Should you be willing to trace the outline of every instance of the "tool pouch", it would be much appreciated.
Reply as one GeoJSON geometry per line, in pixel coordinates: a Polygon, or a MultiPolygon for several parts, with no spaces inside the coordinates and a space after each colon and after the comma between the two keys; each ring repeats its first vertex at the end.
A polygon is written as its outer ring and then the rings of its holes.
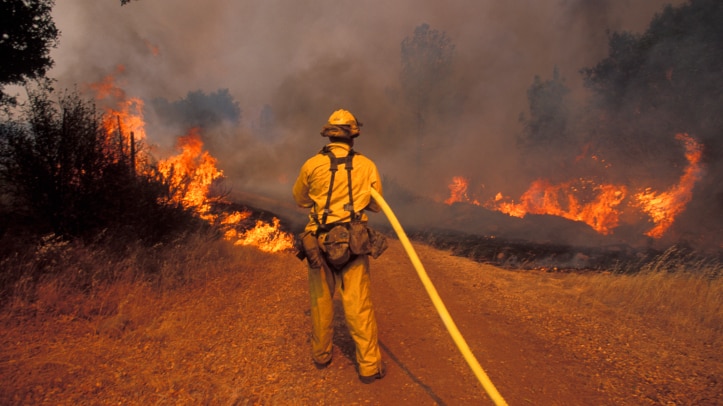
{"type": "MultiPolygon", "coordinates": [[[[308,263],[311,268],[320,268],[324,261],[317,237],[311,232],[307,231],[299,235],[298,239],[301,243],[301,248],[308,263]]],[[[297,254],[298,257],[303,260],[302,255],[297,254]]]]}
{"type": "Polygon", "coordinates": [[[388,247],[386,236],[380,232],[371,228],[367,227],[369,237],[370,245],[370,255],[375,259],[379,257],[388,247]]]}
{"type": "Polygon", "coordinates": [[[357,221],[353,221],[349,223],[350,240],[349,243],[349,248],[352,254],[359,255],[366,255],[371,253],[370,230],[365,222],[357,221]]]}
{"type": "Polygon", "coordinates": [[[302,241],[304,233],[293,236],[295,237],[294,238],[294,247],[295,255],[299,260],[303,261],[307,256],[302,241]]]}
{"type": "Polygon", "coordinates": [[[350,241],[349,245],[351,253],[357,255],[370,255],[375,259],[379,257],[388,247],[385,235],[368,226],[366,222],[352,221],[349,225],[350,237],[350,241]]]}
{"type": "Polygon", "coordinates": [[[322,250],[325,252],[327,260],[330,264],[337,268],[343,267],[349,260],[351,256],[350,247],[350,232],[348,228],[345,224],[339,224],[330,229],[328,233],[324,233],[320,234],[322,250]]]}

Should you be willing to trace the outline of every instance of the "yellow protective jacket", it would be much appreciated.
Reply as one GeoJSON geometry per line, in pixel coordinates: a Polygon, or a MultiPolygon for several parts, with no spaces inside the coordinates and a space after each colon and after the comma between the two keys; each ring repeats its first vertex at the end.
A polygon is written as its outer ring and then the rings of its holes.
{"type": "MultiPolygon", "coordinates": [[[[330,158],[326,155],[319,153],[306,161],[302,166],[298,177],[293,187],[293,196],[298,206],[311,208],[306,231],[316,231],[318,225],[315,219],[321,221],[328,194],[331,179],[330,158]]],[[[356,152],[353,158],[352,181],[352,190],[354,209],[355,213],[361,213],[361,221],[367,221],[367,217],[363,210],[378,212],[382,209],[371,197],[371,187],[381,194],[382,190],[381,180],[375,162],[356,152]]],[[[326,224],[337,222],[351,222],[351,213],[343,207],[349,202],[348,179],[347,171],[344,164],[340,164],[334,179],[333,189],[330,204],[330,212],[327,217],[326,224]]],[[[326,145],[336,157],[346,157],[352,147],[344,143],[331,143],[326,145]]]]}

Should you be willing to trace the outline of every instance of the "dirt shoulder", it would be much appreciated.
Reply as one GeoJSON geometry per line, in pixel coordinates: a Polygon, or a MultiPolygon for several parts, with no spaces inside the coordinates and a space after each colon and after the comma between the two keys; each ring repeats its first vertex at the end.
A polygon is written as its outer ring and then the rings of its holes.
{"type": "MultiPolygon", "coordinates": [[[[386,378],[367,386],[358,381],[353,359],[354,348],[339,310],[336,317],[334,359],[330,367],[319,372],[311,363],[308,338],[309,322],[305,266],[290,254],[267,255],[264,261],[226,275],[210,278],[204,284],[161,296],[136,286],[114,317],[93,317],[71,310],[51,316],[40,311],[6,314],[0,319],[0,377],[3,383],[0,404],[348,404],[430,404],[492,404],[450,338],[399,242],[392,239],[389,250],[372,264],[372,287],[383,352],[389,371],[386,378]]],[[[582,405],[723,404],[721,381],[723,362],[713,343],[684,341],[656,327],[654,320],[643,320],[590,300],[566,275],[502,270],[417,244],[418,254],[454,320],[485,371],[509,404],[582,405]]]]}

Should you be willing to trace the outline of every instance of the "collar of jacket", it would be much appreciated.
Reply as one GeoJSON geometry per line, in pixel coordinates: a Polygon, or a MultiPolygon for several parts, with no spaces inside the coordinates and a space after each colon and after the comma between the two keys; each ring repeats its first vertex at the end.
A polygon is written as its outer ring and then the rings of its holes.
{"type": "Polygon", "coordinates": [[[331,150],[333,150],[337,148],[340,148],[344,150],[348,153],[352,148],[351,146],[345,143],[341,142],[335,142],[327,144],[327,147],[331,150]]]}

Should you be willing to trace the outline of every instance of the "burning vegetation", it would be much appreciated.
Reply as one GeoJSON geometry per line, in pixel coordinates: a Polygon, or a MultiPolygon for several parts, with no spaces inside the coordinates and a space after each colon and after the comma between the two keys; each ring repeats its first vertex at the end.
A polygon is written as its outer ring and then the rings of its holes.
{"type": "Polygon", "coordinates": [[[181,204],[186,208],[194,211],[200,217],[221,230],[224,237],[237,245],[250,245],[267,252],[277,252],[293,248],[293,236],[281,229],[280,220],[275,217],[269,222],[262,220],[255,220],[250,227],[249,222],[255,215],[251,209],[233,210],[224,211],[222,208],[231,206],[227,200],[220,196],[213,196],[210,189],[215,182],[223,178],[223,172],[216,167],[216,161],[204,148],[197,129],[192,129],[186,136],[179,138],[180,154],[158,162],[159,170],[172,186],[173,195],[169,196],[170,201],[181,204]]]}
{"type": "MultiPolygon", "coordinates": [[[[102,117],[102,123],[107,138],[102,144],[106,150],[106,155],[114,157],[116,161],[123,161],[126,157],[130,159],[134,170],[140,169],[142,165],[137,167],[141,163],[136,160],[137,156],[135,149],[137,145],[136,141],[141,142],[145,140],[145,123],[143,114],[144,102],[139,98],[127,97],[125,91],[117,86],[115,76],[111,74],[103,78],[100,82],[89,84],[88,88],[95,93],[95,98],[98,102],[108,105],[102,117]]],[[[117,67],[117,73],[121,73],[126,69],[122,66],[117,67]]]]}
{"type": "Polygon", "coordinates": [[[649,187],[635,195],[635,204],[648,214],[655,226],[645,234],[654,238],[661,238],[673,223],[678,215],[683,212],[693,196],[693,188],[702,177],[703,168],[701,164],[702,150],[702,145],[687,134],[677,134],[675,138],[685,143],[685,154],[688,164],[680,178],[679,182],[666,191],[662,192],[654,192],[649,187]]]}
{"type": "MultiPolygon", "coordinates": [[[[293,245],[293,236],[281,229],[280,219],[273,217],[270,222],[258,219],[252,222],[252,217],[257,217],[251,209],[223,211],[232,205],[223,196],[213,195],[212,190],[213,185],[224,178],[223,171],[217,168],[217,160],[203,149],[200,128],[190,128],[187,134],[178,138],[177,144],[180,154],[157,161],[157,174],[169,185],[169,194],[160,198],[162,204],[178,205],[194,213],[214,227],[219,228],[223,236],[237,245],[252,245],[263,251],[276,252],[291,249],[293,245]]],[[[108,76],[101,83],[89,85],[97,92],[97,97],[102,100],[108,96],[115,100],[115,107],[109,107],[104,114],[103,125],[109,138],[118,135],[120,156],[127,150],[133,162],[137,162],[134,133],[140,134],[145,139],[145,124],[143,120],[143,104],[140,99],[126,98],[125,92],[115,86],[113,76],[108,76]]],[[[143,161],[150,161],[149,157],[143,155],[143,161]]]]}
{"type": "Polygon", "coordinates": [[[702,145],[689,135],[682,133],[676,135],[676,139],[682,141],[685,147],[685,156],[688,163],[678,183],[664,192],[657,192],[648,187],[628,197],[630,186],[607,183],[600,183],[582,177],[571,181],[554,184],[545,179],[536,179],[521,196],[518,202],[499,193],[483,204],[475,197],[470,197],[468,193],[468,181],[465,177],[455,176],[449,186],[450,197],[445,200],[445,204],[464,203],[480,206],[516,217],[522,218],[529,214],[559,216],[570,220],[583,222],[602,235],[611,235],[620,224],[620,217],[625,209],[638,209],[647,214],[654,227],[644,234],[654,238],[661,238],[674,222],[677,216],[684,211],[691,199],[694,186],[701,179],[702,169],[701,161],[702,145]]]}
{"type": "MultiPolygon", "coordinates": [[[[286,77],[244,101],[244,116],[228,88],[209,95],[198,89],[177,101],[166,100],[169,88],[180,94],[187,90],[159,75],[153,77],[164,85],[152,86],[136,76],[136,85],[149,91],[141,98],[129,97],[117,82],[125,67],[86,87],[95,93],[95,102],[103,107],[103,155],[120,174],[105,187],[120,189],[143,178],[163,183],[153,202],[188,212],[236,243],[260,244],[255,231],[280,237],[281,248],[291,244],[274,215],[259,220],[258,210],[236,206],[216,192],[226,174],[254,174],[239,180],[275,195],[269,200],[287,198],[280,194],[295,159],[301,156],[300,137],[287,137],[288,128],[311,128],[327,94],[315,85],[336,77],[338,100],[349,100],[367,113],[379,132],[365,139],[365,153],[387,156],[388,173],[398,184],[409,185],[433,205],[446,203],[447,214],[394,206],[417,221],[444,227],[447,218],[465,223],[462,231],[499,239],[533,234],[529,239],[563,244],[582,234],[609,237],[585,241],[659,245],[683,241],[702,242],[720,249],[720,156],[719,127],[721,55],[719,49],[721,7],[717,1],[695,0],[679,7],[667,7],[654,17],[645,33],[618,32],[608,35],[609,56],[592,67],[560,65],[549,81],[536,76],[527,90],[528,108],[519,118],[517,130],[504,110],[517,109],[509,98],[490,100],[481,93],[519,95],[526,84],[521,81],[493,80],[493,75],[480,75],[479,63],[492,61],[484,46],[471,47],[464,28],[447,33],[423,22],[400,43],[401,59],[393,58],[397,68],[374,70],[395,76],[375,77],[348,55],[338,55],[349,64],[311,63],[302,70],[291,68],[286,77]],[[510,184],[524,182],[520,190],[505,190],[499,185],[483,194],[474,192],[475,174],[501,171],[510,184]],[[164,133],[177,134],[177,155],[152,153],[146,143],[164,133]],[[602,167],[575,169],[575,156],[582,148],[610,158],[602,167]],[[573,69],[581,74],[579,88],[569,89],[562,74],[573,69]],[[450,196],[432,198],[451,177],[450,196]],[[478,216],[497,221],[492,228],[474,216],[485,209],[490,212],[478,216]],[[145,125],[144,108],[151,125],[175,129],[169,132],[145,125]],[[477,130],[496,116],[505,121],[491,122],[481,134],[477,130]],[[451,162],[447,168],[435,164],[440,162],[451,162]],[[240,137],[225,137],[227,131],[240,137]],[[243,149],[225,147],[243,144],[243,149]]],[[[80,215],[65,216],[70,210],[93,211],[77,202],[52,210],[55,201],[67,200],[74,188],[60,188],[43,205],[52,229],[64,232],[87,219],[80,215]]],[[[155,62],[173,53],[168,38],[133,29],[141,35],[131,38],[155,62]]],[[[81,168],[69,174],[66,184],[83,186],[89,174],[114,173],[110,168],[98,171],[81,168]]],[[[108,198],[97,206],[113,207],[136,203],[108,198]]],[[[44,196],[39,187],[27,195],[30,202],[44,196]]],[[[489,8],[479,5],[476,11],[485,16],[489,8]]],[[[98,221],[93,230],[103,230],[106,223],[98,221]]],[[[51,161],[48,172],[61,165],[51,161]]]]}
{"type": "MultiPolygon", "coordinates": [[[[662,10],[644,34],[611,33],[609,58],[581,71],[595,103],[575,107],[565,96],[570,93],[556,69],[550,82],[536,77],[528,92],[530,108],[516,151],[509,143],[513,120],[487,123],[516,107],[503,94],[517,95],[524,85],[495,74],[514,67],[537,69],[539,61],[517,59],[549,48],[549,36],[536,43],[520,35],[536,52],[521,52],[480,28],[480,15],[523,21],[514,6],[476,4],[447,8],[449,17],[435,20],[455,28],[449,35],[422,23],[402,44],[402,70],[386,64],[377,41],[356,41],[374,53],[374,65],[368,62],[369,51],[346,54],[342,46],[296,65],[283,47],[262,43],[266,51],[284,56],[285,77],[258,77],[220,65],[236,52],[210,61],[193,52],[198,45],[207,53],[215,39],[185,28],[156,31],[158,14],[112,15],[119,30],[103,30],[110,42],[117,33],[124,33],[123,48],[104,41],[76,47],[90,52],[73,56],[72,74],[86,79],[99,65],[98,55],[145,64],[145,99],[128,96],[116,82],[120,70],[87,87],[96,93],[92,102],[65,95],[57,106],[46,96],[31,93],[27,116],[20,122],[0,123],[0,216],[0,280],[0,302],[7,328],[5,375],[7,403],[67,402],[102,396],[122,403],[166,400],[190,403],[231,403],[319,397],[319,381],[296,379],[287,366],[293,361],[305,375],[305,353],[291,360],[279,351],[244,369],[244,354],[273,346],[280,351],[306,338],[269,323],[268,314],[296,323],[294,303],[283,312],[264,288],[299,262],[293,256],[268,254],[291,248],[291,236],[277,214],[233,202],[219,189],[228,173],[252,173],[258,184],[289,175],[301,138],[285,139],[286,128],[316,128],[315,120],[329,96],[356,104],[380,131],[364,141],[364,152],[387,156],[388,175],[402,176],[384,185],[412,238],[446,251],[427,250],[449,292],[455,291],[460,315],[501,290],[500,313],[530,326],[530,316],[557,314],[564,324],[537,323],[558,342],[580,351],[580,359],[601,361],[627,379],[593,383],[592,392],[603,386],[619,388],[620,399],[662,402],[720,399],[719,357],[714,351],[720,341],[723,249],[721,240],[723,145],[720,141],[722,3],[718,0],[689,0],[684,6],[662,10]],[[234,70],[241,91],[266,104],[254,130],[270,153],[246,144],[245,159],[223,160],[228,140],[214,136],[210,121],[236,126],[249,122],[227,90],[207,98],[200,90],[175,103],[152,98],[169,90],[182,93],[181,78],[234,70]],[[648,336],[639,321],[668,337],[670,348],[685,348],[673,357],[691,362],[671,367],[671,356],[645,370],[629,350],[634,337],[648,336]],[[474,175],[497,169],[508,161],[504,175],[534,172],[514,193],[497,186],[488,194],[476,193],[474,175]],[[145,123],[143,109],[167,120],[160,125],[174,128],[176,152],[160,154],[148,143],[161,133],[145,123]],[[550,276],[477,267],[449,258],[448,252],[511,269],[600,271],[550,276]],[[584,147],[605,154],[604,168],[573,170],[571,157],[584,147]],[[449,197],[431,198],[447,181],[436,180],[424,191],[386,185],[412,185],[430,174],[452,178],[449,197]],[[188,329],[190,308],[201,323],[185,341],[173,339],[188,329]],[[713,240],[715,255],[703,255],[692,242],[713,240]],[[208,321],[216,313],[249,334],[208,321]],[[599,314],[613,314],[608,324],[620,330],[599,328],[599,314]],[[197,343],[232,343],[225,353],[197,343]],[[257,80],[274,84],[251,91],[245,84],[257,80]],[[594,347],[585,332],[605,333],[594,347]],[[706,350],[690,353],[680,342],[689,342],[706,350]],[[530,311],[529,302],[549,306],[549,311],[530,311]],[[684,386],[675,372],[693,370],[684,386]],[[260,311],[248,320],[245,303],[260,311]],[[289,393],[289,383],[312,383],[289,393]],[[562,301],[554,300],[561,289],[570,291],[562,301]],[[148,64],[137,49],[158,60],[148,64]],[[150,350],[158,362],[146,364],[150,350]],[[526,158],[520,163],[511,158],[518,153],[526,158]],[[172,70],[153,69],[168,62],[172,70]],[[453,20],[460,11],[468,20],[453,20]],[[520,313],[508,312],[518,302],[520,313]]],[[[562,2],[565,10],[581,9],[595,19],[571,20],[562,35],[579,41],[615,15],[597,20],[601,8],[591,2],[562,2]]],[[[275,21],[294,21],[300,35],[310,35],[307,22],[294,7],[273,12],[275,21]]],[[[598,50],[578,42],[555,44],[556,57],[598,50]]],[[[378,19],[360,19],[357,32],[341,31],[340,40],[365,38],[366,20],[380,33],[378,19]]],[[[394,245],[381,260],[402,275],[404,258],[394,245]]],[[[659,345],[644,343],[646,359],[655,359],[659,345]]],[[[296,274],[279,289],[291,291],[303,275],[296,274]]],[[[97,26],[100,7],[85,14],[97,26]]],[[[401,330],[397,333],[417,336],[425,331],[401,330]]],[[[526,70],[513,72],[516,79],[532,73],[526,70]]],[[[587,372],[564,366],[579,377],[587,372]]],[[[537,37],[542,30],[524,28],[537,37]]],[[[404,288],[410,299],[418,293],[404,288]]]]}

